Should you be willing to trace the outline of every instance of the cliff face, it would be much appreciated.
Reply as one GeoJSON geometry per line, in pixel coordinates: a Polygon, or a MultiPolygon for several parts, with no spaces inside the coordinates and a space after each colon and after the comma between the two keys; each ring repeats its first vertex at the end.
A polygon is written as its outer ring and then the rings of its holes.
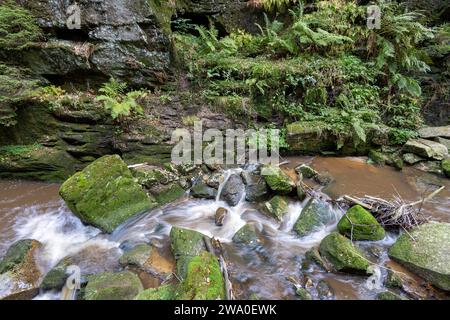
{"type": "Polygon", "coordinates": [[[112,76],[136,87],[145,86],[155,87],[163,84],[170,78],[171,56],[171,21],[179,16],[205,24],[211,19],[225,31],[235,27],[254,28],[254,22],[248,18],[253,9],[248,8],[245,1],[231,1],[227,0],[211,1],[121,0],[88,0],[78,1],[81,23],[81,28],[72,29],[68,27],[68,21],[73,14],[68,8],[73,4],[73,0],[21,0],[17,2],[29,10],[37,19],[39,25],[45,32],[45,41],[36,44],[10,59],[20,59],[24,65],[53,82],[60,83],[68,81],[75,83],[103,82],[112,76]],[[248,19],[242,19],[244,15],[248,19]]]}
{"type": "Polygon", "coordinates": [[[23,63],[39,74],[56,81],[66,78],[76,80],[82,77],[104,80],[111,76],[122,79],[136,86],[151,86],[162,84],[167,78],[170,61],[170,42],[169,35],[156,13],[157,8],[151,1],[143,0],[92,0],[79,2],[81,22],[81,29],[69,29],[67,22],[70,16],[66,11],[73,2],[69,0],[23,0],[22,5],[29,9],[38,20],[39,25],[46,33],[47,41],[38,44],[21,54],[23,63]]]}

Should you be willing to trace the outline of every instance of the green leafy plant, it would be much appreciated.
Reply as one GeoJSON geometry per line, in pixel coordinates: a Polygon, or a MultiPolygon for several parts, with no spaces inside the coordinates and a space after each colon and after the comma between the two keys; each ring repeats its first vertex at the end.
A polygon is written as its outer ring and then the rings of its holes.
{"type": "Polygon", "coordinates": [[[102,102],[104,107],[110,114],[113,121],[119,124],[126,125],[126,120],[133,116],[143,114],[143,109],[136,100],[146,94],[142,91],[133,91],[126,93],[125,92],[127,85],[113,78],[111,78],[108,83],[105,83],[98,91],[103,94],[99,96],[95,100],[102,102]]]}

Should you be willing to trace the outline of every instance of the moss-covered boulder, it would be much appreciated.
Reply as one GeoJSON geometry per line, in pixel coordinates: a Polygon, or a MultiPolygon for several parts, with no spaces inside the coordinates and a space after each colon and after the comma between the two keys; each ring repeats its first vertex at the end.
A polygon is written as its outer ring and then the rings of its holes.
{"type": "Polygon", "coordinates": [[[295,184],[292,180],[281,168],[274,166],[266,166],[262,169],[261,173],[270,189],[279,194],[285,195],[291,192],[295,186],[295,184]]]}
{"type": "Polygon", "coordinates": [[[389,250],[389,257],[400,263],[413,272],[430,282],[437,287],[450,292],[450,245],[450,224],[444,223],[428,223],[415,228],[407,233],[402,234],[395,243],[389,250]]]}
{"type": "Polygon", "coordinates": [[[327,203],[316,199],[311,199],[308,203],[303,209],[299,217],[294,226],[294,231],[301,237],[307,236],[313,232],[319,227],[329,222],[334,216],[331,206],[327,203]]]}
{"type": "Polygon", "coordinates": [[[137,275],[128,271],[124,271],[116,273],[108,272],[96,274],[88,277],[88,283],[85,289],[84,298],[86,300],[133,300],[143,289],[142,283],[137,275]]]}
{"type": "Polygon", "coordinates": [[[381,152],[377,150],[373,149],[372,148],[369,152],[368,156],[370,161],[375,164],[378,165],[384,165],[387,161],[388,157],[381,152]]]}
{"type": "Polygon", "coordinates": [[[369,261],[366,259],[361,251],[353,245],[351,241],[337,232],[333,232],[322,240],[319,248],[321,256],[331,263],[337,271],[360,274],[366,274],[369,266],[369,261]]]}
{"type": "Polygon", "coordinates": [[[264,203],[264,208],[267,213],[272,217],[281,222],[284,216],[288,211],[288,203],[286,198],[282,196],[275,196],[270,200],[264,203]]]}
{"type": "Polygon", "coordinates": [[[204,235],[198,232],[191,230],[176,227],[172,227],[170,234],[171,246],[172,252],[176,260],[177,274],[184,278],[186,274],[187,270],[187,266],[190,261],[193,257],[197,256],[204,250],[206,250],[206,246],[204,240],[204,235]]]}
{"type": "Polygon", "coordinates": [[[444,173],[446,176],[446,177],[450,178],[450,158],[446,159],[441,162],[442,169],[444,173]]]}
{"type": "Polygon", "coordinates": [[[39,293],[38,284],[41,273],[37,263],[35,255],[41,244],[35,240],[27,239],[25,240],[21,240],[13,244],[8,250],[3,258],[0,262],[0,299],[16,300],[17,299],[30,299],[39,293]]]}
{"type": "Polygon", "coordinates": [[[132,216],[156,206],[142,189],[139,184],[135,182],[127,166],[118,155],[111,155],[102,157],[89,165],[82,171],[75,174],[64,183],[60,189],[60,194],[74,214],[78,216],[83,222],[93,225],[109,233],[113,231],[118,226],[132,216]]]}
{"type": "Polygon", "coordinates": [[[170,285],[163,285],[157,288],[151,288],[143,291],[136,296],[134,300],[173,300],[174,298],[176,287],[173,285],[168,284],[170,285]]]}
{"type": "Polygon", "coordinates": [[[371,213],[366,210],[362,207],[357,204],[349,209],[339,222],[337,226],[340,233],[354,240],[368,240],[373,241],[382,240],[385,236],[385,231],[371,213]]]}
{"type": "Polygon", "coordinates": [[[201,254],[191,259],[187,267],[186,276],[183,281],[179,286],[176,293],[176,298],[180,300],[216,300],[225,298],[225,288],[223,278],[217,258],[209,252],[203,251],[201,254]]]}

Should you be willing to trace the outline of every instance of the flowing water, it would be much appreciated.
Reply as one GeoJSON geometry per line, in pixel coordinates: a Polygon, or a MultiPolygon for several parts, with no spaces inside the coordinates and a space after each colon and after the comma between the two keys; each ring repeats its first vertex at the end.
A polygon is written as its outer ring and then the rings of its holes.
{"type": "MultiPolygon", "coordinates": [[[[263,299],[296,299],[295,290],[290,279],[295,278],[306,283],[315,298],[358,299],[372,299],[385,288],[373,289],[367,285],[367,277],[328,273],[315,267],[304,267],[304,254],[310,249],[319,245],[320,241],[335,228],[337,223],[344,213],[340,208],[329,208],[332,216],[328,224],[322,226],[309,236],[300,239],[291,231],[308,199],[303,202],[291,200],[288,213],[281,222],[276,222],[260,212],[259,204],[251,204],[242,199],[236,207],[230,207],[220,199],[221,188],[231,174],[239,172],[241,168],[227,171],[216,200],[202,200],[185,198],[169,205],[134,217],[122,225],[112,235],[105,235],[95,228],[83,225],[70,211],[58,195],[59,185],[17,181],[0,181],[0,256],[4,255],[8,247],[17,240],[31,238],[40,241],[43,245],[39,253],[39,262],[43,275],[65,257],[70,256],[85,275],[97,272],[120,270],[118,260],[124,249],[138,243],[151,243],[158,248],[162,260],[169,264],[174,263],[170,253],[169,233],[172,225],[193,229],[220,240],[224,249],[224,257],[227,261],[235,297],[248,300],[254,294],[263,299]],[[235,245],[232,241],[233,235],[248,222],[255,223],[259,231],[260,241],[257,246],[249,247],[235,245]],[[229,210],[223,227],[215,226],[214,215],[219,206],[229,210]],[[325,296],[317,286],[325,282],[334,295],[325,296]]],[[[320,171],[328,171],[336,180],[323,191],[332,198],[345,194],[360,196],[366,194],[388,198],[398,194],[409,200],[416,200],[431,192],[432,186],[446,185],[446,189],[424,207],[423,212],[435,220],[450,222],[450,186],[447,180],[407,168],[401,173],[389,167],[376,167],[368,165],[360,158],[317,158],[300,157],[291,159],[285,169],[289,174],[299,163],[310,163],[320,171]]],[[[388,233],[383,241],[359,243],[374,263],[407,272],[387,258],[386,249],[395,242],[398,234],[388,233]]],[[[59,299],[59,292],[43,292],[35,299],[59,299]]],[[[158,286],[158,281],[141,277],[146,288],[158,286]]],[[[382,267],[380,277],[385,277],[386,271],[382,267]]]]}

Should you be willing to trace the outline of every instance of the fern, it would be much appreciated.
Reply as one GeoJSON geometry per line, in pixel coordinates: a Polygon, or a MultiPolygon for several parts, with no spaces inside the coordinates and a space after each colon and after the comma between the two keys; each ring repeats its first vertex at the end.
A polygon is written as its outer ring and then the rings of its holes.
{"type": "Polygon", "coordinates": [[[118,123],[124,123],[126,119],[134,115],[138,115],[143,114],[143,109],[137,102],[138,98],[144,95],[144,92],[140,91],[132,91],[125,94],[127,84],[120,82],[113,78],[111,78],[108,83],[104,84],[99,90],[104,95],[97,96],[96,100],[103,103],[104,109],[110,112],[111,118],[118,123]]]}

